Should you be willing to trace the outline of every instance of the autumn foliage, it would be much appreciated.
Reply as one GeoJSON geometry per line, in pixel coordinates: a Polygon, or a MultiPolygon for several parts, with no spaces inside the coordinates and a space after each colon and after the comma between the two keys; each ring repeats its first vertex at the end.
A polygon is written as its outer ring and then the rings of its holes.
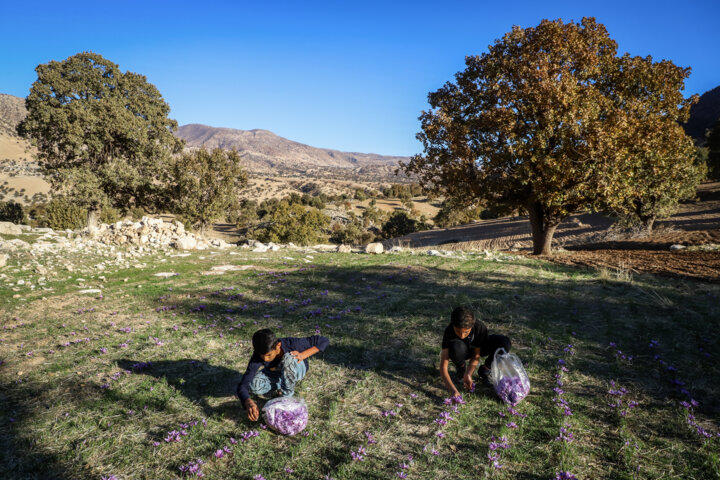
{"type": "Polygon", "coordinates": [[[431,110],[421,113],[422,131],[417,135],[425,150],[402,167],[407,173],[418,175],[424,187],[463,203],[485,202],[524,209],[530,216],[535,254],[549,254],[553,233],[560,222],[574,212],[591,209],[629,210],[639,203],[652,203],[651,189],[663,189],[670,204],[692,189],[698,178],[694,171],[692,143],[677,124],[686,120],[695,97],[685,100],[680,91],[690,71],[666,61],[654,62],[651,57],[617,56],[617,43],[611,39],[605,27],[589,17],[576,24],[545,20],[534,28],[515,27],[480,56],[466,56],[466,68],[440,89],[429,94],[431,110]],[[647,181],[671,173],[666,182],[647,181]],[[690,183],[690,188],[676,188],[678,183],[690,183]]]}

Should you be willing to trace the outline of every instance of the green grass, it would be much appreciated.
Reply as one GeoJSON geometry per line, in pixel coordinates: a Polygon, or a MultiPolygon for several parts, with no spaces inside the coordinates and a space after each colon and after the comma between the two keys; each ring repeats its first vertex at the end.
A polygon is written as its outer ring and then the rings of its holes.
{"type": "Polygon", "coordinates": [[[523,258],[499,262],[472,255],[450,258],[404,254],[396,255],[314,254],[311,260],[295,250],[260,254],[195,252],[188,258],[157,255],[132,260],[128,269],[93,270],[100,259],[81,254],[64,259],[75,266],[38,282],[40,275],[25,267],[31,259],[15,255],[3,271],[11,280],[0,286],[0,360],[0,479],[98,479],[112,475],[121,480],[178,478],[180,466],[200,458],[206,478],[252,479],[261,473],[265,479],[395,479],[401,462],[409,463],[408,479],[554,479],[557,471],[570,471],[580,479],[720,479],[720,438],[704,439],[689,425],[681,401],[687,399],[671,381],[678,378],[701,405],[692,409],[697,423],[711,432],[720,430],[720,370],[718,366],[720,287],[712,284],[647,276],[629,276],[571,268],[523,258]],[[532,381],[532,392],[516,409],[527,418],[509,415],[490,387],[479,386],[445,427],[432,423],[446,407],[438,374],[440,338],[453,306],[470,303],[494,333],[508,334],[532,381]],[[233,392],[251,354],[250,337],[258,328],[275,328],[281,337],[313,335],[317,325],[331,343],[326,352],[310,359],[310,369],[298,392],[309,404],[311,418],[306,436],[282,437],[249,422],[233,392]],[[567,361],[563,390],[574,415],[566,418],[554,401],[559,358],[567,361]],[[608,405],[617,399],[609,394],[611,380],[628,391],[623,400],[639,403],[624,416],[608,405]],[[505,436],[511,448],[500,450],[501,469],[495,471],[487,457],[491,438],[505,436]],[[254,265],[250,270],[203,276],[213,265],[231,264],[254,265]],[[163,441],[167,433],[193,421],[181,443],[163,441]],[[575,438],[570,444],[555,440],[566,421],[575,438]],[[230,440],[257,428],[259,437],[233,445],[230,440]],[[367,451],[364,461],[354,462],[349,453],[364,445],[367,451]],[[102,288],[103,296],[77,293],[80,286],[102,288]],[[152,362],[150,369],[127,374],[136,362],[152,362]],[[217,460],[212,454],[228,445],[234,453],[217,460]],[[19,277],[38,287],[9,286],[19,277]],[[162,271],[180,273],[167,279],[153,276],[162,271]],[[368,445],[364,432],[371,432],[378,443],[368,445]],[[382,412],[392,408],[397,416],[383,417],[382,412]],[[572,343],[574,356],[562,351],[572,343]]]}

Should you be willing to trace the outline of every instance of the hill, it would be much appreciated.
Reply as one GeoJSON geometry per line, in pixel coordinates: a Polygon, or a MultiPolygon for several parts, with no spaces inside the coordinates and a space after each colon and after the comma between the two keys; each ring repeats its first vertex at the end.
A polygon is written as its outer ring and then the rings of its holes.
{"type": "Polygon", "coordinates": [[[706,140],[705,137],[706,130],[712,128],[717,120],[720,119],[720,86],[706,92],[700,97],[699,102],[692,107],[689,120],[684,126],[686,133],[693,138],[698,145],[704,145],[706,140]]]}
{"type": "Polygon", "coordinates": [[[333,150],[313,147],[281,137],[269,131],[257,129],[247,131],[227,128],[219,128],[196,124],[182,125],[177,132],[177,136],[186,140],[188,148],[199,148],[203,146],[210,148],[236,149],[254,170],[271,171],[315,172],[319,169],[340,169],[353,171],[359,174],[374,171],[393,171],[399,161],[409,160],[407,157],[390,156],[333,150]]]}

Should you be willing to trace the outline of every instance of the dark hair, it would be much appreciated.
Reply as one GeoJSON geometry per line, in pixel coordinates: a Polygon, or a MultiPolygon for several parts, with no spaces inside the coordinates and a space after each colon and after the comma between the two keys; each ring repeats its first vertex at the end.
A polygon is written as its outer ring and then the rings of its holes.
{"type": "Polygon", "coordinates": [[[268,329],[261,329],[253,334],[252,341],[254,352],[260,355],[265,355],[277,345],[278,341],[276,336],[272,330],[268,329]]]}
{"type": "Polygon", "coordinates": [[[451,314],[451,323],[453,327],[462,328],[472,328],[475,323],[475,317],[473,311],[470,307],[464,306],[459,306],[454,309],[451,314]]]}

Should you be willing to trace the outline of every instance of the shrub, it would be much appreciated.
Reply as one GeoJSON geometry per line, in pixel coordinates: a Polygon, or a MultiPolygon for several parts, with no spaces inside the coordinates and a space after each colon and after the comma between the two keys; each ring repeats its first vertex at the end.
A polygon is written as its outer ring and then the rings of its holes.
{"type": "Polygon", "coordinates": [[[482,208],[478,206],[468,207],[459,206],[450,201],[444,201],[441,208],[433,219],[435,225],[442,228],[446,228],[454,226],[468,223],[481,218],[483,212],[482,208]]]}
{"type": "Polygon", "coordinates": [[[134,220],[140,220],[143,216],[147,215],[146,214],[145,210],[141,207],[134,206],[136,207],[132,207],[125,212],[125,215],[129,216],[134,220]]]}
{"type": "Polygon", "coordinates": [[[14,223],[19,224],[23,223],[25,216],[22,206],[18,203],[11,201],[6,202],[0,202],[0,221],[5,221],[14,223]]]}
{"type": "Polygon", "coordinates": [[[364,245],[375,240],[375,235],[371,232],[363,228],[360,222],[357,219],[352,222],[344,226],[337,223],[333,228],[330,238],[331,242],[339,244],[352,245],[364,245]]]}
{"type": "Polygon", "coordinates": [[[107,224],[111,224],[116,222],[122,219],[123,215],[120,209],[112,207],[106,207],[102,209],[99,219],[101,223],[107,224]]]}
{"type": "Polygon", "coordinates": [[[65,197],[56,197],[49,202],[45,207],[45,216],[41,219],[40,223],[45,226],[58,230],[70,229],[75,230],[86,227],[87,215],[87,210],[76,203],[71,201],[65,197]]]}
{"type": "Polygon", "coordinates": [[[264,242],[280,242],[284,243],[291,242],[301,245],[308,245],[317,242],[329,224],[330,219],[317,209],[313,208],[307,209],[301,205],[296,204],[290,205],[285,202],[281,202],[271,209],[262,217],[263,225],[256,232],[257,238],[264,242]]]}
{"type": "Polygon", "coordinates": [[[403,236],[414,232],[422,230],[427,228],[427,226],[410,217],[405,211],[395,211],[387,221],[382,225],[382,233],[384,238],[391,238],[403,236]]]}

